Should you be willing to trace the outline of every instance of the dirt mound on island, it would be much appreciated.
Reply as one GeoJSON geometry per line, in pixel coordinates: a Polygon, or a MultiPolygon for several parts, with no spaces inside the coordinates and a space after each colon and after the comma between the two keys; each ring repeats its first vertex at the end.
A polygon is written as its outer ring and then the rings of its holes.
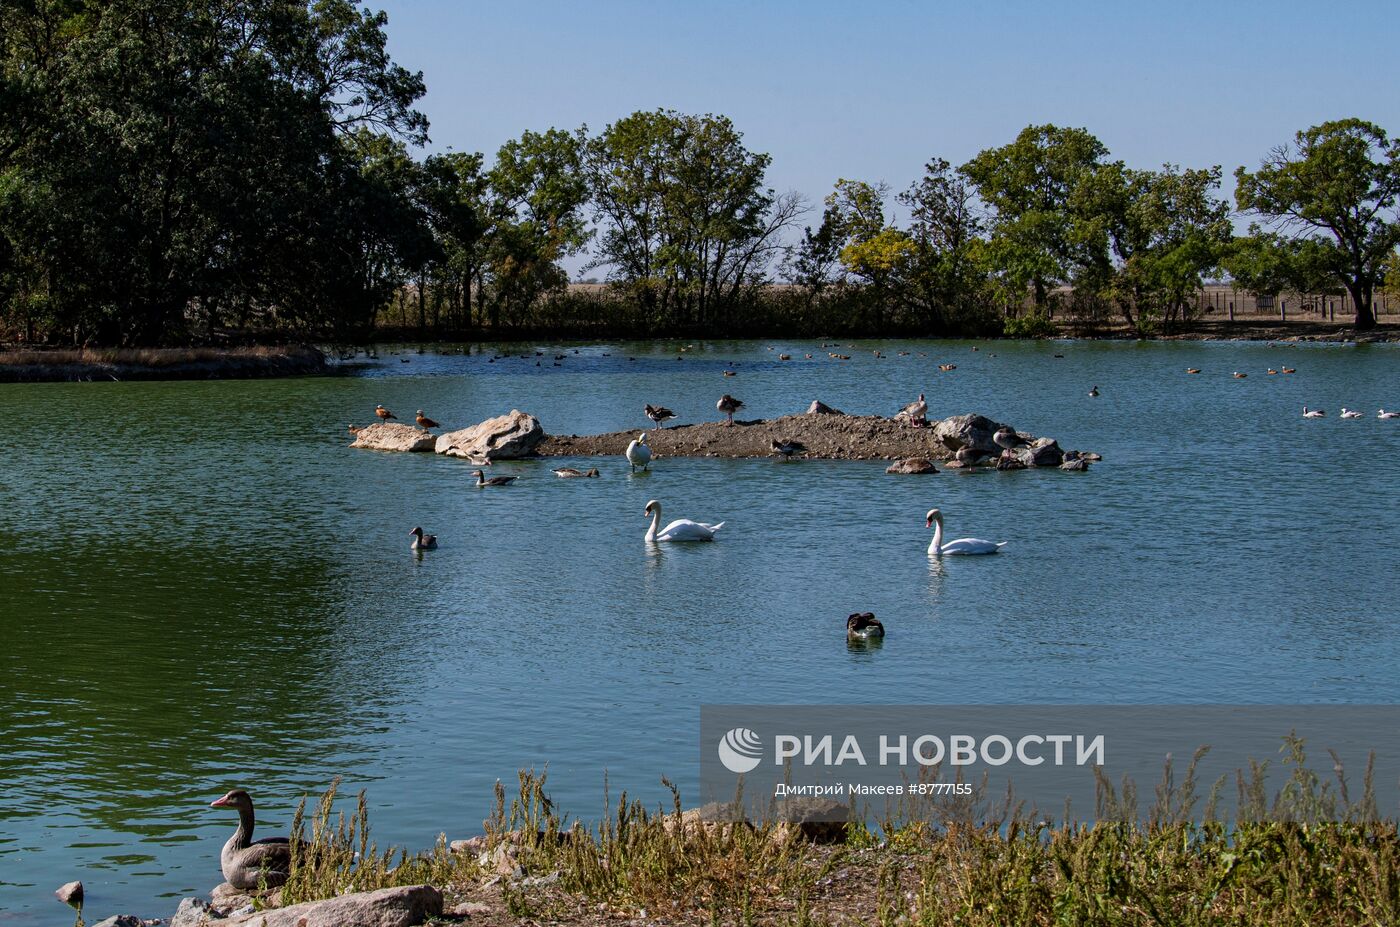
{"type": "MultiPolygon", "coordinates": [[[[956,416],[918,428],[886,417],[833,414],[794,414],[771,420],[736,421],[732,427],[720,421],[646,430],[647,443],[656,456],[764,457],[775,456],[773,442],[800,442],[805,448],[792,456],[823,459],[895,459],[919,457],[946,461],[961,447],[970,445],[991,455],[1000,451],[990,438],[1003,425],[976,414],[956,416]]],[[[644,432],[641,428],[591,436],[548,435],[536,450],[542,456],[622,455],[628,443],[644,432]]],[[[1037,441],[1029,435],[1017,435],[1028,446],[1037,441]]]]}

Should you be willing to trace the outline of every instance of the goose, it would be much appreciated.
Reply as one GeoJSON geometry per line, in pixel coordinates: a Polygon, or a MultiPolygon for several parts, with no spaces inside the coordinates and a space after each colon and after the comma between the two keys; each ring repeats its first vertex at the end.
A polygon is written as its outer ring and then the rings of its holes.
{"type": "Polygon", "coordinates": [[[942,554],[957,555],[979,555],[996,554],[1007,542],[995,542],[974,538],[960,538],[943,544],[943,521],[941,511],[935,508],[928,511],[926,518],[926,527],[934,527],[934,536],[928,548],[928,555],[937,556],[942,554]]]}
{"type": "Polygon", "coordinates": [[[441,427],[439,423],[424,415],[423,410],[420,409],[416,411],[415,420],[419,427],[426,431],[441,427]]]}
{"type": "Polygon", "coordinates": [[[725,413],[727,417],[727,424],[733,425],[733,414],[744,407],[744,403],[726,393],[716,402],[716,408],[721,412],[725,413]]]}
{"type": "Polygon", "coordinates": [[[666,525],[664,529],[659,529],[661,513],[661,504],[655,500],[650,500],[646,505],[644,513],[652,516],[652,522],[645,536],[646,540],[650,542],[702,542],[714,540],[714,534],[724,526],[724,522],[712,525],[685,519],[675,520],[666,525]]]}
{"type": "Polygon", "coordinates": [[[883,624],[870,612],[864,613],[852,613],[848,618],[846,625],[848,640],[864,641],[868,640],[881,639],[885,636],[883,624]]]}
{"type": "Polygon", "coordinates": [[[478,469],[470,473],[477,478],[476,486],[479,488],[484,487],[495,487],[506,486],[518,478],[514,476],[498,476],[486,478],[483,471],[478,469]]]}
{"type": "Polygon", "coordinates": [[[1313,419],[1325,417],[1325,410],[1315,409],[1311,410],[1305,405],[1302,413],[1304,418],[1313,418],[1313,419]]]}
{"type": "Polygon", "coordinates": [[[1350,410],[1345,407],[1342,407],[1339,417],[1345,419],[1358,419],[1362,417],[1362,413],[1360,411],[1350,410]]]}
{"type": "Polygon", "coordinates": [[[985,452],[978,449],[970,445],[965,445],[957,450],[954,455],[954,460],[960,465],[964,467],[973,467],[983,458],[990,455],[985,452]]]}
{"type": "Polygon", "coordinates": [[[644,411],[646,415],[658,428],[663,427],[665,422],[676,417],[674,411],[662,406],[654,406],[650,404],[645,404],[644,411]]]}
{"type": "Polygon", "coordinates": [[[221,870],[224,877],[235,889],[258,889],[263,884],[271,888],[284,884],[288,877],[291,860],[290,844],[287,838],[266,838],[253,843],[252,838],[255,822],[253,803],[248,793],[242,789],[231,791],[211,803],[211,807],[237,809],[240,819],[239,826],[224,846],[220,856],[221,870]]]}
{"type": "Polygon", "coordinates": [[[807,449],[804,443],[800,441],[781,439],[773,439],[770,446],[773,452],[782,455],[785,460],[789,459],[794,453],[805,452],[807,449]]]}
{"type": "Polygon", "coordinates": [[[1384,420],[1400,418],[1400,411],[1387,411],[1382,408],[1378,412],[1377,418],[1384,420]]]}
{"type": "Polygon", "coordinates": [[[556,468],[552,472],[557,476],[561,478],[590,478],[599,476],[599,470],[595,467],[585,471],[570,467],[556,468]]]}
{"type": "Polygon", "coordinates": [[[425,534],[421,527],[415,527],[409,534],[415,538],[411,543],[411,550],[417,551],[422,550],[432,550],[437,549],[437,535],[425,534]]]}
{"type": "Polygon", "coordinates": [[[1002,426],[993,434],[993,441],[1000,447],[1004,449],[1011,449],[1015,447],[1020,443],[1016,432],[1008,426],[1002,426]]]}
{"type": "Polygon", "coordinates": [[[906,415],[912,427],[920,427],[927,424],[927,404],[924,394],[920,393],[917,399],[902,408],[897,415],[906,415]]]}
{"type": "Polygon", "coordinates": [[[631,466],[633,473],[639,465],[643,470],[647,470],[652,457],[651,449],[646,445],[647,435],[643,433],[629,443],[625,451],[625,455],[631,466]]]}
{"type": "Polygon", "coordinates": [[[397,417],[391,411],[387,409],[381,404],[376,406],[375,413],[380,420],[386,422],[391,419],[396,419],[397,417]]]}
{"type": "Polygon", "coordinates": [[[1096,385],[1093,385],[1087,395],[1092,398],[1100,395],[1096,385]]]}

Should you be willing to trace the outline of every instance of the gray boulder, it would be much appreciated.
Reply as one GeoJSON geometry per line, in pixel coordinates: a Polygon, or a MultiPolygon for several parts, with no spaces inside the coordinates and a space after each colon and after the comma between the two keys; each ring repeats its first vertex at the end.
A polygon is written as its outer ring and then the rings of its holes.
{"type": "Polygon", "coordinates": [[[932,462],[926,458],[906,458],[894,462],[887,467],[885,473],[890,474],[934,474],[938,471],[932,462]]]}
{"type": "Polygon", "coordinates": [[[437,439],[431,434],[417,427],[395,422],[378,422],[359,429],[356,433],[350,447],[355,448],[402,452],[432,452],[437,439]]]}
{"type": "Polygon", "coordinates": [[[809,407],[806,414],[818,414],[841,415],[846,414],[838,410],[833,408],[818,400],[814,400],[809,407]]]}
{"type": "Polygon", "coordinates": [[[170,921],[170,927],[203,927],[213,921],[222,919],[224,915],[201,898],[195,897],[187,897],[182,900],[176,913],[170,921]]]}
{"type": "Polygon", "coordinates": [[[849,807],[830,798],[804,798],[784,799],[777,803],[776,815],[777,823],[772,833],[773,839],[779,841],[799,839],[822,844],[844,843],[847,837],[847,825],[850,815],[849,807]]]}
{"type": "Polygon", "coordinates": [[[545,437],[543,428],[534,416],[513,409],[509,414],[492,418],[473,426],[444,434],[436,438],[435,448],[438,453],[461,458],[513,459],[531,456],[545,437]]]}
{"type": "Polygon", "coordinates": [[[84,888],[81,881],[72,881],[58,888],[54,893],[58,900],[73,907],[81,908],[84,897],[84,888]]]}
{"type": "Polygon", "coordinates": [[[131,915],[123,914],[112,916],[90,926],[93,927],[144,927],[144,923],[141,918],[131,915]]]}
{"type": "Polygon", "coordinates": [[[1063,453],[1054,439],[1046,438],[1038,438],[1029,447],[1030,465],[1040,467],[1057,467],[1063,462],[1063,453]]]}
{"type": "Polygon", "coordinates": [[[987,455],[997,455],[1002,450],[993,439],[993,435],[1002,425],[978,414],[963,414],[949,417],[933,423],[934,437],[950,451],[955,452],[964,447],[970,447],[987,455]]]}
{"type": "Polygon", "coordinates": [[[424,885],[383,889],[378,891],[343,895],[330,899],[263,911],[220,921],[219,927],[342,927],[415,927],[430,918],[442,916],[444,898],[436,887],[424,885]]]}

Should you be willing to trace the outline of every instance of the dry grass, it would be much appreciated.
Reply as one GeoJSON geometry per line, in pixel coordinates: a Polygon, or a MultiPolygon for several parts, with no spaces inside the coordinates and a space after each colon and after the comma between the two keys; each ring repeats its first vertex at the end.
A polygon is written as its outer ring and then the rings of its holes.
{"type": "Polygon", "coordinates": [[[325,368],[325,355],[311,346],[278,346],[259,345],[241,347],[21,349],[0,351],[0,381],[164,379],[234,376],[284,375],[319,372],[325,368]]]}
{"type": "MultiPolygon", "coordinates": [[[[479,853],[452,853],[443,838],[427,853],[379,852],[370,841],[363,794],[352,817],[332,821],[333,788],[321,801],[307,836],[299,813],[293,876],[283,894],[287,902],[394,885],[430,882],[444,889],[450,901],[476,904],[470,920],[477,925],[540,923],[612,925],[639,920],[674,925],[778,925],[856,924],[997,927],[1001,925],[1174,925],[1247,927],[1400,923],[1400,840],[1395,821],[1378,819],[1369,782],[1354,801],[1342,781],[1325,783],[1300,765],[1278,793],[1264,794],[1258,769],[1239,774],[1236,825],[1190,822],[1196,798],[1191,769],[1180,784],[1159,788],[1146,823],[1037,823],[1012,810],[979,822],[886,821],[876,830],[852,823],[842,845],[816,847],[770,825],[680,825],[676,790],[671,809],[649,812],[623,794],[605,820],[590,826],[563,818],[546,795],[544,777],[524,772],[511,798],[500,785],[479,853]],[[1299,822],[1334,813],[1341,823],[1299,822]]],[[[1133,798],[1121,791],[1104,798],[1113,808],[1133,798]]]]}
{"type": "Polygon", "coordinates": [[[268,346],[258,345],[223,348],[205,347],[179,348],[55,348],[21,349],[0,351],[0,365],[13,366],[105,365],[151,367],[155,368],[203,363],[220,362],[236,358],[270,358],[299,355],[310,349],[296,346],[268,346]]]}

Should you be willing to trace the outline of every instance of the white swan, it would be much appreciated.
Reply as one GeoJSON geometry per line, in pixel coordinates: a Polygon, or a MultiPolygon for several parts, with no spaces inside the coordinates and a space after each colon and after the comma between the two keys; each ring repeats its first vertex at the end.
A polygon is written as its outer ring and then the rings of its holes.
{"type": "Polygon", "coordinates": [[[659,529],[661,513],[661,504],[655,500],[646,503],[645,514],[652,515],[652,523],[646,534],[645,539],[650,542],[671,542],[712,541],[716,532],[724,526],[724,522],[712,525],[697,522],[687,519],[677,519],[666,525],[664,529],[659,529]]]}
{"type": "Polygon", "coordinates": [[[1343,406],[1339,416],[1339,417],[1345,419],[1357,419],[1362,417],[1362,413],[1360,411],[1350,410],[1343,406]]]}
{"type": "Polygon", "coordinates": [[[652,451],[646,444],[647,436],[643,432],[634,440],[629,443],[625,451],[625,455],[634,473],[638,466],[647,469],[652,458],[652,451]]]}
{"type": "Polygon", "coordinates": [[[928,555],[937,556],[942,554],[959,555],[979,555],[996,554],[1007,542],[995,542],[974,538],[960,538],[946,543],[942,543],[944,526],[941,511],[935,507],[926,514],[926,527],[934,526],[934,536],[928,548],[928,555]]]}
{"type": "Polygon", "coordinates": [[[1377,417],[1379,419],[1393,419],[1400,418],[1400,411],[1387,411],[1383,409],[1379,409],[1377,417]]]}
{"type": "Polygon", "coordinates": [[[1303,408],[1303,417],[1308,418],[1320,418],[1325,417],[1325,412],[1322,410],[1311,410],[1305,405],[1303,408]]]}

